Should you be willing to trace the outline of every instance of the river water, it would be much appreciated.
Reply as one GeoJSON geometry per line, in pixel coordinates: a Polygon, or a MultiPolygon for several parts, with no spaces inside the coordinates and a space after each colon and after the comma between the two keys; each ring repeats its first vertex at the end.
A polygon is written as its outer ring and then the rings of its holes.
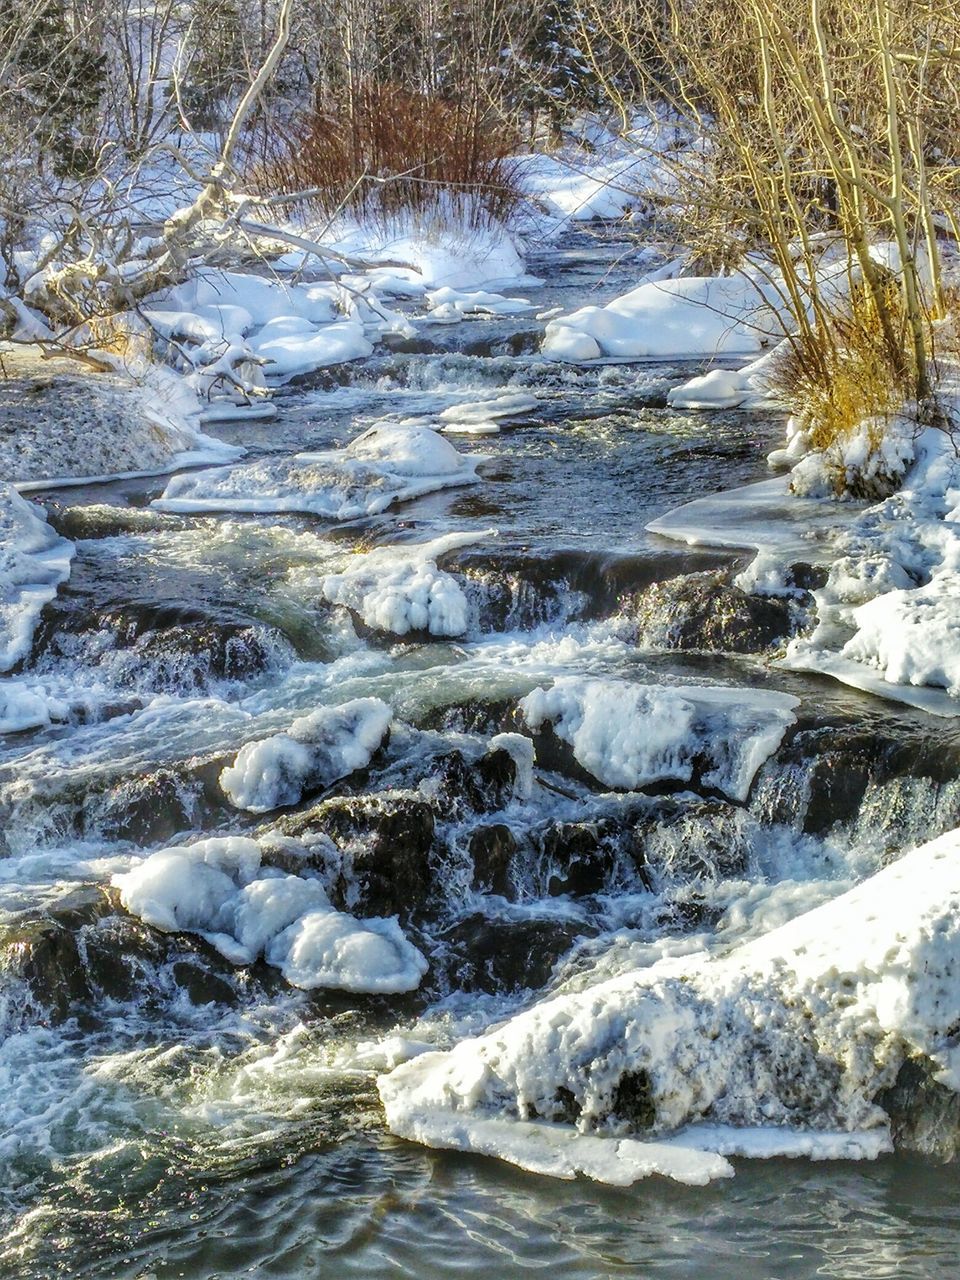
{"type": "MultiPolygon", "coordinates": [[[[714,930],[750,931],[748,899],[777,918],[828,897],[899,849],[960,823],[956,731],[846,689],[770,667],[770,617],[716,630],[715,582],[743,563],[730,554],[678,547],[643,533],[648,520],[701,495],[761,478],[784,423],[772,413],[679,414],[665,408],[666,391],[696,367],[618,362],[582,370],[552,365],[536,355],[543,322],[517,317],[428,326],[372,356],[283,389],[276,422],[219,429],[255,456],[342,444],[381,416],[435,415],[450,405],[508,392],[532,392],[539,406],[497,436],[457,440],[460,450],[486,453],[480,485],[438,493],[372,518],[337,526],[300,516],[168,516],[149,508],[165,481],[125,481],[40,495],[78,552],[70,582],[46,613],[28,667],[74,707],[68,725],[0,740],[0,1018],[0,1275],[14,1277],[521,1276],[926,1277],[955,1275],[960,1223],[954,1166],[904,1152],[869,1164],[736,1160],[737,1178],[697,1190],[654,1179],[625,1190],[531,1176],[484,1158],[424,1150],[386,1134],[373,1077],[389,1063],[376,1045],[394,1034],[445,1045],[526,1005],[540,992],[695,946],[714,930]],[[331,789],[345,841],[375,847],[402,881],[361,885],[357,915],[396,912],[432,964],[419,993],[388,998],[293,990],[265,965],[237,970],[194,937],[160,935],[123,914],[104,886],[138,854],[184,835],[255,832],[269,822],[230,810],[214,779],[241,744],[276,732],[313,707],[372,694],[390,701],[400,725],[370,769],[331,789]],[[531,689],[565,674],[783,690],[801,699],[797,730],[761,771],[745,804],[709,794],[612,795],[557,760],[542,760],[535,794],[519,806],[476,768],[489,736],[517,724],[511,708],[531,689]],[[477,541],[443,560],[469,591],[472,625],[463,641],[384,638],[324,602],[319,581],[354,551],[453,532],[475,532],[477,541]],[[681,629],[666,580],[690,579],[681,629]]],[[[547,283],[524,293],[541,309],[605,301],[631,286],[648,262],[635,243],[600,232],[576,234],[529,263],[547,283]]]]}

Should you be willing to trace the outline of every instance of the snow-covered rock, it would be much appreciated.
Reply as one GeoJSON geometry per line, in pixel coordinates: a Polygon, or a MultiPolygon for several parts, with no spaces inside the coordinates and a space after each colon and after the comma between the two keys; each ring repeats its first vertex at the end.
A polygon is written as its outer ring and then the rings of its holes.
{"type": "Polygon", "coordinates": [[[603,307],[589,306],[547,323],[542,349],[545,355],[573,363],[602,357],[637,358],[656,356],[703,356],[757,352],[784,333],[776,313],[772,291],[762,280],[742,272],[729,276],[650,280],[603,307]]]}
{"type": "Polygon", "coordinates": [[[382,548],[356,557],[346,570],[325,577],[322,586],[324,596],[330,603],[342,605],[358,615],[369,628],[403,636],[412,631],[425,631],[436,636],[461,636],[466,632],[469,620],[469,608],[467,598],[455,576],[438,568],[437,559],[449,551],[474,543],[491,534],[450,534],[424,544],[382,548]]]}
{"type": "Polygon", "coordinates": [[[736,800],[745,801],[757,770],[779,746],[787,729],[794,721],[795,697],[764,691],[693,686],[678,687],[633,685],[619,680],[560,677],[550,689],[537,688],[519,703],[528,725],[535,731],[549,721],[556,735],[572,747],[575,759],[591,775],[606,786],[629,790],[664,781],[689,782],[694,778],[736,800]]]}
{"type": "Polygon", "coordinates": [[[457,322],[469,316],[505,316],[522,314],[535,309],[526,299],[509,298],[499,293],[482,290],[465,291],[446,286],[427,293],[426,299],[429,310],[429,319],[446,323],[457,322]]]}
{"type": "Polygon", "coordinates": [[[360,920],[332,909],[320,882],[262,867],[258,842],[240,837],[210,838],[189,846],[168,848],[153,854],[113,881],[125,908],[151,926],[166,932],[191,932],[203,937],[233,964],[251,964],[262,955],[267,963],[279,968],[288,982],[303,989],[328,988],[364,992],[398,992],[416,989],[428,966],[425,958],[408,941],[393,918],[360,920]]]}
{"type": "Polygon", "coordinates": [[[440,490],[477,482],[476,469],[483,457],[462,455],[438,433],[424,426],[387,423],[371,427],[344,449],[269,458],[233,467],[216,468],[175,477],[154,505],[164,510],[181,512],[228,510],[254,512],[303,511],[334,520],[347,520],[384,511],[395,502],[405,501],[440,490]]]}
{"type": "Polygon", "coordinates": [[[737,370],[714,369],[693,378],[668,392],[667,403],[677,409],[706,411],[742,407],[759,408],[775,399],[775,365],[786,343],[785,339],[776,347],[737,370]]]}
{"type": "Polygon", "coordinates": [[[318,790],[368,764],[380,746],[388,729],[392,715],[390,707],[378,698],[354,699],[337,707],[323,707],[294,721],[288,732],[246,744],[239,752],[233,764],[222,771],[219,780],[222,789],[234,807],[261,814],[278,807],[297,803],[305,793],[318,790]]]}
{"type": "Polygon", "coordinates": [[[378,1080],[391,1131],[425,1144],[488,1152],[527,1168],[569,1177],[578,1169],[610,1182],[627,1182],[654,1170],[695,1183],[730,1171],[720,1152],[874,1155],[891,1147],[886,1116],[874,1100],[911,1056],[929,1059],[941,1083],[960,1091],[960,1051],[954,1034],[960,998],[960,832],[954,831],[907,854],[853,889],[760,937],[731,949],[667,958],[576,992],[546,999],[482,1036],[461,1042],[451,1051],[422,1054],[378,1080]],[[715,1161],[677,1169],[658,1148],[713,1151],[715,1161]],[[577,1113],[576,1129],[530,1121],[571,1113],[577,1113]],[[622,1137],[624,1130],[649,1134],[651,1145],[622,1137]]]}

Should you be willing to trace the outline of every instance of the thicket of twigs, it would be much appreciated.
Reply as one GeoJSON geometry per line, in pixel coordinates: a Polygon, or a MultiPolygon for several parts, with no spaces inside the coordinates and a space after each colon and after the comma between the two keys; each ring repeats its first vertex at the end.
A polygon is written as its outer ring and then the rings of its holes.
{"type": "Polygon", "coordinates": [[[511,158],[518,148],[518,133],[479,102],[462,97],[454,100],[410,91],[394,84],[369,83],[354,95],[348,108],[318,107],[267,139],[267,158],[253,166],[251,178],[257,191],[304,193],[300,203],[329,219],[343,213],[375,224],[394,224],[411,219],[421,226],[444,219],[469,227],[508,222],[520,198],[517,163],[511,158]]]}

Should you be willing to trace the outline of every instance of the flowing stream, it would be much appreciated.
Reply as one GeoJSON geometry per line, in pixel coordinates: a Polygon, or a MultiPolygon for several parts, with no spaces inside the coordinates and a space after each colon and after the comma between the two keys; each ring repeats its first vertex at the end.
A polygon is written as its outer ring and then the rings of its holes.
{"type": "MultiPolygon", "coordinates": [[[[666,408],[666,391],[697,368],[648,362],[561,367],[537,355],[543,322],[526,316],[419,325],[418,335],[283,389],[277,421],[216,429],[255,456],[340,445],[383,416],[432,416],[455,404],[522,392],[538,401],[496,435],[454,438],[460,451],[485,453],[480,484],[430,495],[371,518],[338,525],[297,515],[175,516],[150,509],[165,481],[124,481],[39,494],[78,551],[70,581],[46,612],[26,669],[49,682],[72,709],[66,725],[0,739],[0,1209],[2,1277],[517,1276],[899,1277],[955,1275],[960,1219],[953,1166],[902,1153],[867,1164],[737,1160],[737,1178],[696,1191],[654,1178],[624,1190],[532,1176],[484,1158],[425,1150],[386,1134],[375,1084],[395,1037],[445,1046],[556,989],[695,947],[720,930],[733,941],[829,897],[900,849],[960,824],[960,739],[949,723],[770,665],[778,643],[802,622],[803,600],[752,610],[728,586],[744,557],[671,544],[643,532],[646,522],[683,502],[762,477],[784,422],[774,413],[681,414],[666,408]],[[358,915],[394,915],[432,963],[418,992],[392,997],[297,991],[265,964],[236,968],[195,936],[161,934],[123,913],[105,887],[140,854],[198,834],[252,834],[273,824],[290,836],[319,823],[340,845],[343,902],[358,915]],[[741,798],[710,786],[610,791],[573,763],[556,740],[538,741],[537,785],[518,799],[509,759],[486,752],[491,736],[520,728],[516,703],[534,689],[568,677],[786,692],[799,700],[796,724],[741,798]],[[368,768],[279,816],[237,812],[215,782],[242,744],[276,733],[313,708],[371,694],[392,704],[397,725],[368,768]],[[476,536],[441,559],[470,601],[466,636],[385,635],[324,600],[321,582],[361,551],[451,534],[476,536]]],[[[547,284],[524,292],[539,311],[606,301],[630,287],[647,265],[637,244],[600,230],[576,233],[528,264],[547,284]]]]}

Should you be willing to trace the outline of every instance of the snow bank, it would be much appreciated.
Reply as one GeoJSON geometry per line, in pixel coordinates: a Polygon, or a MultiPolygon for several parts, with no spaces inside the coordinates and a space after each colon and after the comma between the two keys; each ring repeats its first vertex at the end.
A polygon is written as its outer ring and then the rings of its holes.
{"type": "Polygon", "coordinates": [[[547,323],[542,349],[545,355],[568,362],[578,362],[605,357],[628,358],[698,356],[756,353],[784,332],[777,316],[774,290],[760,279],[742,272],[726,277],[692,277],[649,281],[603,307],[589,306],[547,323]]]}
{"type": "MultiPolygon", "coordinates": [[[[645,208],[651,194],[661,199],[676,187],[678,161],[696,141],[688,125],[665,112],[654,114],[646,111],[636,115],[626,133],[614,133],[594,119],[581,122],[582,141],[574,141],[549,154],[537,153],[516,157],[520,186],[546,215],[549,230],[559,231],[569,222],[620,219],[629,211],[645,208]]],[[[543,235],[542,225],[536,228],[543,235]]]]}
{"type": "MultiPolygon", "coordinates": [[[[344,220],[321,229],[322,241],[338,252],[372,263],[390,263],[379,272],[369,270],[366,275],[375,279],[381,291],[400,292],[411,285],[419,291],[448,287],[457,290],[494,286],[520,285],[533,281],[526,275],[520,251],[512,236],[502,227],[471,228],[463,226],[454,209],[449,219],[436,221],[432,226],[417,226],[413,220],[393,219],[382,225],[361,225],[344,220]]],[[[297,254],[292,258],[298,266],[303,255],[297,254]]]]}
{"type": "MultiPolygon", "coordinates": [[[[900,431],[892,424],[888,446],[873,452],[874,474],[886,483],[917,457],[901,489],[890,498],[851,515],[833,538],[827,582],[813,594],[818,621],[809,633],[791,641],[784,663],[793,669],[820,671],[853,686],[920,707],[937,715],[960,716],[960,521],[953,507],[960,482],[960,466],[947,433],[929,430],[915,440],[912,429],[900,431]]],[[[817,454],[795,466],[791,478],[816,471],[817,454]]],[[[858,453],[858,466],[866,461],[858,453]]]]}
{"type": "Polygon", "coordinates": [[[960,998],[960,832],[955,831],[918,848],[847,893],[726,954],[704,952],[665,959],[575,993],[555,996],[448,1052],[423,1054],[380,1078],[379,1086],[392,1132],[429,1144],[484,1151],[524,1166],[567,1176],[578,1168],[604,1180],[624,1183],[653,1170],[694,1182],[729,1171],[719,1161],[679,1171],[661,1159],[660,1149],[680,1127],[702,1121],[721,1129],[694,1129],[676,1136],[675,1145],[767,1155],[781,1151],[870,1157],[890,1148],[886,1117],[873,1100],[879,1090],[892,1084],[906,1058],[923,1055],[933,1063],[941,1082],[960,1091],[960,1050],[954,1033],[960,998]],[[634,1143],[615,1136],[630,1128],[651,1133],[646,1166],[634,1143]],[[579,1115],[575,1129],[528,1124],[573,1110],[579,1115]],[[729,1126],[747,1130],[741,1143],[731,1142],[729,1126]]]}
{"type": "Polygon", "coordinates": [[[548,721],[557,735],[571,746],[575,757],[585,770],[607,786],[631,790],[662,781],[690,782],[694,778],[736,800],[745,801],[756,772],[780,744],[787,728],[794,723],[797,699],[779,693],[729,688],[644,686],[612,680],[563,677],[549,689],[537,688],[519,703],[528,725],[535,731],[548,721]]]}
{"type": "Polygon", "coordinates": [[[386,423],[371,427],[344,449],[269,458],[233,467],[217,468],[175,477],[153,505],[164,510],[180,512],[228,510],[253,512],[298,511],[336,520],[348,520],[381,512],[394,504],[447,488],[475,483],[481,456],[464,457],[436,431],[421,426],[386,423]]]}
{"type": "Polygon", "coordinates": [[[322,586],[323,595],[330,603],[342,605],[358,615],[369,628],[404,636],[412,631],[425,631],[434,636],[461,636],[466,632],[469,620],[469,608],[466,595],[453,575],[438,568],[437,559],[445,553],[494,535],[492,530],[484,534],[450,534],[425,544],[380,549],[361,555],[342,573],[325,576],[322,586]]]}
{"type": "Polygon", "coordinates": [[[8,670],[27,656],[43,606],[55,597],[58,587],[68,578],[75,549],[72,543],[59,537],[46,521],[44,512],[25,500],[8,484],[0,484],[0,672],[8,670]]]}
{"type": "Polygon", "coordinates": [[[197,933],[234,964],[251,964],[262,955],[268,964],[279,968],[288,982],[303,989],[332,988],[361,992],[389,993],[415,990],[428,967],[425,958],[407,940],[394,919],[373,918],[361,921],[332,909],[319,882],[261,867],[261,850],[255,841],[240,837],[206,839],[188,847],[171,847],[151,855],[127,873],[112,878],[125,908],[148,924],[166,932],[197,933]]]}
{"type": "Polygon", "coordinates": [[[235,807],[257,813],[297,803],[305,793],[318,790],[358,769],[365,768],[383,741],[392,717],[391,709],[378,698],[353,699],[337,707],[324,707],[294,721],[288,732],[247,744],[240,750],[233,764],[222,771],[219,779],[222,790],[235,807]]]}

